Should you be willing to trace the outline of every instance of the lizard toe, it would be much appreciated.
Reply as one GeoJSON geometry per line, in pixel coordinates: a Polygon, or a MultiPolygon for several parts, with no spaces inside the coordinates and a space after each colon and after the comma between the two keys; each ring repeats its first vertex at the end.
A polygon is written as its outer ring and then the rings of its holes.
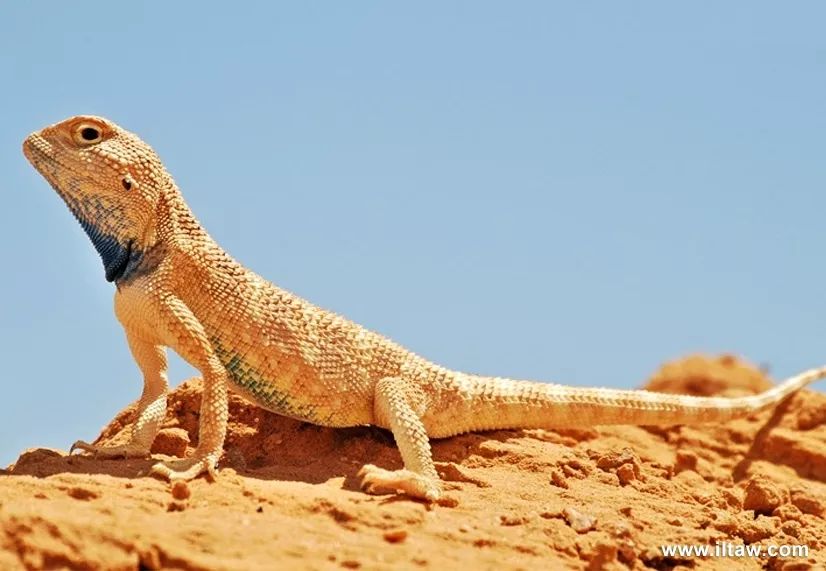
{"type": "Polygon", "coordinates": [[[437,501],[441,496],[441,490],[438,482],[409,470],[402,470],[390,471],[368,464],[359,471],[358,475],[361,479],[361,486],[364,491],[371,494],[394,493],[401,493],[416,498],[424,499],[430,501],[437,501]]]}
{"type": "Polygon", "coordinates": [[[71,446],[69,450],[69,455],[71,455],[76,451],[87,452],[94,455],[97,451],[97,447],[93,445],[81,440],[76,440],[71,446]]]}
{"type": "Polygon", "coordinates": [[[170,481],[181,480],[187,481],[195,478],[202,473],[207,472],[213,480],[217,478],[217,473],[215,465],[215,461],[208,457],[206,458],[189,458],[158,463],[153,466],[151,472],[170,481]]]}
{"type": "Polygon", "coordinates": [[[150,455],[149,447],[134,444],[130,444],[111,446],[99,446],[88,443],[84,441],[78,440],[70,447],[69,454],[73,454],[77,450],[99,458],[131,458],[146,457],[150,455]]]}

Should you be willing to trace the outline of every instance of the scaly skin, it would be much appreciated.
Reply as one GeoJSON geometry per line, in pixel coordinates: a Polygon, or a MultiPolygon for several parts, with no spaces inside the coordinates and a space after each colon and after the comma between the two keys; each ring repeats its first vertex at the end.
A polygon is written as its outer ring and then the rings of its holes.
{"type": "Polygon", "coordinates": [[[100,117],[78,115],[29,135],[23,146],[26,157],[62,197],[87,232],[103,261],[107,280],[116,284],[115,313],[125,330],[130,349],[144,376],[144,386],[130,440],[126,445],[106,448],[78,441],[72,448],[106,457],[147,456],[166,412],[167,375],[166,348],[171,348],[203,373],[204,385],[198,445],[190,458],[156,464],[153,471],[171,479],[191,479],[205,471],[213,472],[223,446],[228,418],[227,391],[233,389],[267,410],[321,425],[339,427],[370,424],[392,430],[406,469],[391,472],[367,464],[360,473],[363,487],[368,492],[397,492],[434,501],[441,495],[441,485],[431,457],[429,437],[440,438],[471,431],[505,428],[585,426],[611,424],[676,424],[720,421],[770,407],[808,383],[826,375],[826,368],[811,370],[759,395],[733,399],[696,397],[645,392],[573,387],[470,375],[441,368],[385,338],[279,288],[237,263],[210,238],[189,210],[175,184],[152,149],[133,134],[100,117]]]}

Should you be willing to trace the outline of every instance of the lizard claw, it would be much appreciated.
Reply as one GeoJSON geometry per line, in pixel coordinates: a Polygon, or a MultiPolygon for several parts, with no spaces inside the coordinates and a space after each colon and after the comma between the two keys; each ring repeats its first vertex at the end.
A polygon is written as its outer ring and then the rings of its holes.
{"type": "Polygon", "coordinates": [[[386,470],[367,463],[356,475],[361,479],[361,486],[364,491],[371,494],[392,493],[403,493],[409,496],[430,501],[437,501],[441,496],[440,484],[431,479],[406,469],[393,471],[386,470]]]}
{"type": "Polygon", "coordinates": [[[99,446],[91,444],[81,440],[77,440],[69,449],[69,456],[77,450],[87,453],[95,457],[104,458],[131,458],[146,457],[150,455],[149,447],[132,444],[128,444],[113,446],[99,446]]]}
{"type": "Polygon", "coordinates": [[[72,445],[69,450],[69,455],[71,455],[77,450],[90,453],[95,454],[97,450],[97,447],[86,442],[81,440],[76,440],[72,445]]]}
{"type": "Polygon", "coordinates": [[[196,457],[157,463],[152,468],[151,472],[156,475],[160,476],[171,481],[180,480],[188,481],[193,479],[202,473],[206,471],[213,480],[217,479],[216,461],[210,456],[198,458],[196,457]]]}

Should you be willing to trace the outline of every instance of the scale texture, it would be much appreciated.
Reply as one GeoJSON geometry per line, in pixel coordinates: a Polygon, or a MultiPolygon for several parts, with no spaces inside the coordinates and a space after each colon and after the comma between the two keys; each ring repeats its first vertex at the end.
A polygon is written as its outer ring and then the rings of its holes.
{"type": "Polygon", "coordinates": [[[361,470],[362,488],[371,493],[394,492],[431,500],[441,497],[441,485],[431,455],[429,439],[489,429],[575,427],[612,424],[654,425],[717,422],[771,407],[810,382],[826,376],[826,368],[809,370],[759,395],[729,399],[595,388],[584,388],[465,374],[438,366],[378,334],[277,287],[238,263],[216,244],[197,221],[155,152],[137,136],[101,117],[78,115],[29,135],[22,147],[27,158],[63,199],[91,239],[103,262],[106,279],[116,285],[115,314],[124,327],[130,349],[145,378],[130,441],[124,445],[105,447],[77,441],[72,448],[103,457],[147,456],[166,413],[168,387],[166,349],[171,348],[202,372],[204,383],[198,444],[190,458],[156,464],[153,471],[170,479],[191,479],[206,471],[213,473],[222,449],[228,422],[228,390],[234,390],[269,411],[325,426],[375,425],[392,431],[406,469],[389,471],[368,464],[361,470]]]}

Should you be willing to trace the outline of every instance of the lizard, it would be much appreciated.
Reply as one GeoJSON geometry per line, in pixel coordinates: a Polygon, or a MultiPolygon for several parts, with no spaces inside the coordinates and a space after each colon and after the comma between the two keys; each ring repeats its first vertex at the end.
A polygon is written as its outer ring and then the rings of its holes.
{"type": "Polygon", "coordinates": [[[210,237],[187,205],[179,189],[153,149],[139,137],[105,118],[80,114],[31,133],[23,142],[23,154],[59,195],[82,226],[103,261],[105,279],[115,284],[114,309],[144,383],[128,442],[104,447],[77,440],[69,450],[105,458],[150,457],[150,447],[166,415],[168,386],[167,349],[172,349],[202,373],[203,387],[197,443],[188,457],[154,463],[151,472],[171,480],[189,480],[205,472],[214,477],[228,428],[228,390],[235,391],[264,409],[319,425],[334,427],[374,425],[391,431],[405,467],[390,471],[367,463],[358,473],[361,488],[368,493],[398,493],[433,502],[443,495],[443,487],[432,458],[430,440],[467,432],[503,429],[580,427],[615,424],[649,425],[718,422],[771,407],[809,383],[826,376],[826,367],[810,369],[758,394],[732,398],[667,394],[641,390],[584,388],[463,373],[439,366],[381,335],[311,303],[275,285],[237,262],[210,237]]]}

